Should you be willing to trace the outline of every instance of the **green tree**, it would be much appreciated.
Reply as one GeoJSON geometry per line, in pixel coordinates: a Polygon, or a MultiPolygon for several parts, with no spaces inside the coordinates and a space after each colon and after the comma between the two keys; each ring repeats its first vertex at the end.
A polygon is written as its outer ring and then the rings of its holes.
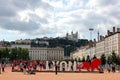
{"type": "Polygon", "coordinates": [[[108,65],[112,64],[112,57],[109,55],[107,59],[107,64],[110,64],[108,65]]]}
{"type": "Polygon", "coordinates": [[[12,48],[10,51],[10,60],[16,60],[18,55],[17,54],[17,48],[12,48]]]}
{"type": "Polygon", "coordinates": [[[18,47],[20,48],[17,48],[17,54],[16,52],[17,56],[17,59],[21,60],[20,59],[22,60],[22,48],[18,47]]]}
{"type": "Polygon", "coordinates": [[[12,48],[10,54],[10,60],[28,60],[29,58],[29,53],[28,49],[24,48],[12,48]]]}
{"type": "Polygon", "coordinates": [[[120,57],[118,55],[117,60],[117,65],[120,65],[120,57]]]}
{"type": "Polygon", "coordinates": [[[82,60],[82,62],[85,62],[85,57],[83,57],[82,60]]]}
{"type": "Polygon", "coordinates": [[[7,48],[0,48],[0,57],[1,61],[3,59],[9,58],[9,49],[7,48]]]}
{"type": "Polygon", "coordinates": [[[111,56],[112,60],[112,64],[115,64],[113,63],[118,64],[116,63],[117,61],[117,56],[115,52],[113,51],[111,56]]]}
{"type": "Polygon", "coordinates": [[[24,48],[23,50],[22,48],[22,56],[21,56],[23,60],[29,60],[29,53],[28,49],[24,48]]]}
{"type": "Polygon", "coordinates": [[[106,63],[106,58],[105,54],[102,54],[100,60],[101,58],[102,64],[103,65],[107,64],[106,63]]]}
{"type": "Polygon", "coordinates": [[[117,57],[117,63],[116,61],[117,65],[120,65],[120,57],[118,55],[117,57]]]}

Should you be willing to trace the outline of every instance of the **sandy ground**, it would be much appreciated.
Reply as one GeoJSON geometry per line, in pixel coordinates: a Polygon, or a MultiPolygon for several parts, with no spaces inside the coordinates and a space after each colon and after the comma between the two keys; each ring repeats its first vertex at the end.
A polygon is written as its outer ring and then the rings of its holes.
{"type": "Polygon", "coordinates": [[[0,80],[120,80],[120,72],[112,73],[108,73],[106,72],[102,74],[98,73],[58,73],[58,75],[55,75],[55,73],[50,72],[52,73],[44,72],[38,72],[34,75],[30,75],[26,74],[25,76],[22,72],[11,72],[11,68],[9,67],[8,66],[5,70],[5,72],[0,74],[0,80]]]}

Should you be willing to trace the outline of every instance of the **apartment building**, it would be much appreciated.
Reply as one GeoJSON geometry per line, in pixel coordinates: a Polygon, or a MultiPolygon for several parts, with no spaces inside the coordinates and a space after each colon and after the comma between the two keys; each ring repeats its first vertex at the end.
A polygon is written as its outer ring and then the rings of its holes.
{"type": "Polygon", "coordinates": [[[29,55],[32,61],[33,60],[63,60],[64,58],[64,48],[59,47],[53,48],[42,48],[38,47],[40,48],[33,47],[29,49],[29,55]]]}
{"type": "Polygon", "coordinates": [[[120,56],[120,28],[116,28],[118,29],[116,31],[115,27],[113,27],[113,31],[111,33],[108,29],[107,34],[104,38],[104,36],[100,36],[100,40],[96,43],[96,56],[99,57],[103,54],[105,54],[108,58],[108,55],[111,55],[113,51],[118,55],[120,56]]]}
{"type": "Polygon", "coordinates": [[[113,28],[113,31],[110,32],[108,29],[107,34],[106,36],[100,36],[100,40],[99,40],[96,42],[94,42],[95,45],[94,46],[90,46],[86,48],[86,46],[83,47],[85,48],[81,48],[78,50],[74,52],[76,53],[72,53],[71,58],[76,59],[74,58],[81,57],[84,55],[86,57],[89,55],[91,59],[95,54],[96,56],[96,57],[100,58],[102,54],[105,54],[106,56],[107,57],[112,54],[113,51],[118,55],[120,56],[120,28],[117,28],[117,30],[114,26],[113,28]],[[84,52],[85,53],[82,52],[83,50],[84,52]]]}
{"type": "Polygon", "coordinates": [[[31,47],[31,45],[19,44],[13,44],[12,43],[11,48],[16,48],[14,47],[19,48],[20,47],[21,48],[25,48],[30,49],[31,47]]]}
{"type": "Polygon", "coordinates": [[[86,55],[91,55],[89,54],[90,52],[89,48],[88,50],[89,46],[81,46],[83,47],[79,48],[75,51],[70,54],[70,57],[73,59],[77,59],[78,61],[79,57],[81,60],[82,58],[88,56],[86,55]]]}
{"type": "Polygon", "coordinates": [[[23,39],[25,40],[19,39],[21,40],[16,40],[15,43],[20,44],[22,43],[29,44],[31,43],[31,40],[29,39],[23,39]]]}

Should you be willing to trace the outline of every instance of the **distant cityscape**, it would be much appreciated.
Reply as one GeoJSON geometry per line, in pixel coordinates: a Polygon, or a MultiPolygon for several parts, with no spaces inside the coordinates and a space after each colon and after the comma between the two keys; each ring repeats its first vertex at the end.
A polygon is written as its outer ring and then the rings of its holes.
{"type": "Polygon", "coordinates": [[[116,28],[114,26],[112,31],[108,30],[106,35],[105,36],[99,35],[99,31],[98,34],[98,39],[96,40],[97,39],[92,40],[92,37],[89,41],[86,39],[78,39],[78,32],[73,33],[73,30],[70,35],[68,32],[65,37],[61,37],[51,38],[46,37],[33,39],[22,39],[9,42],[7,41],[0,41],[0,48],[6,48],[4,47],[11,48],[19,47],[22,48],[27,48],[29,51],[29,56],[31,60],[58,60],[75,59],[82,59],[84,57],[90,56],[90,58],[94,57],[95,56],[99,58],[103,53],[107,57],[112,54],[113,50],[116,54],[116,55],[120,56],[120,28],[116,28]]]}

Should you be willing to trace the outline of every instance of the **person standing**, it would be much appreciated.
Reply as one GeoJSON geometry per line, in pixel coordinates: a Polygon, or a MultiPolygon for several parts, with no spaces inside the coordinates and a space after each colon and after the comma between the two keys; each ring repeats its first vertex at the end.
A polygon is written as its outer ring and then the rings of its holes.
{"type": "Polygon", "coordinates": [[[1,66],[2,68],[2,72],[4,72],[5,65],[3,61],[2,62],[1,66]]]}
{"type": "Polygon", "coordinates": [[[58,70],[57,62],[55,60],[55,73],[57,76],[57,68],[58,70]]]}
{"type": "Polygon", "coordinates": [[[26,73],[26,69],[27,65],[25,64],[24,63],[23,72],[25,75],[26,73]]]}
{"type": "Polygon", "coordinates": [[[112,71],[113,73],[117,70],[115,68],[115,64],[113,64],[112,67],[112,71]]]}
{"type": "Polygon", "coordinates": [[[65,69],[65,64],[63,62],[62,66],[62,70],[64,73],[65,69]]]}

